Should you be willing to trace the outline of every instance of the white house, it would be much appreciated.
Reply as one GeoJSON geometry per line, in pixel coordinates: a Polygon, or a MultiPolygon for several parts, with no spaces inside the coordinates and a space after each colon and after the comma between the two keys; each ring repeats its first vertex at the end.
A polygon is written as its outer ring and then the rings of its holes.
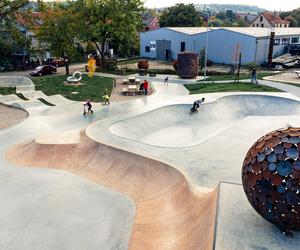
{"type": "MultiPolygon", "coordinates": [[[[182,51],[192,51],[200,53],[201,49],[205,48],[207,35],[208,35],[208,59],[215,63],[226,64],[233,64],[235,55],[238,49],[242,55],[242,64],[253,62],[260,64],[267,62],[269,47],[271,30],[267,28],[247,27],[243,27],[235,28],[231,27],[217,28],[210,28],[207,34],[207,29],[202,27],[188,28],[171,28],[167,27],[156,30],[141,33],[140,40],[140,56],[142,57],[162,60],[177,59],[177,54],[182,51]]],[[[300,43],[300,28],[274,28],[275,40],[273,54],[273,58],[287,52],[289,44],[296,44],[300,43]]]]}

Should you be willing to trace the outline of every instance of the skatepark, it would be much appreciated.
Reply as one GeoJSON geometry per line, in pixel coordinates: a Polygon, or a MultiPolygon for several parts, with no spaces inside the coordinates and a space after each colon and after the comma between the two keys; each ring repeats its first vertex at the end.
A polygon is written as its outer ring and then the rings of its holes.
{"type": "Polygon", "coordinates": [[[0,124],[0,154],[1,202],[0,217],[6,226],[0,230],[0,248],[5,249],[286,249],[300,249],[300,234],[295,232],[291,239],[283,235],[278,228],[261,218],[250,205],[243,191],[241,173],[243,161],[249,149],[257,139],[269,132],[281,128],[300,125],[300,92],[297,87],[264,81],[260,84],[271,85],[285,92],[233,92],[190,95],[180,82],[165,85],[153,79],[151,83],[154,93],[150,96],[145,96],[104,106],[99,103],[94,104],[94,115],[82,116],[82,103],[68,100],[61,96],[47,96],[40,91],[35,91],[34,84],[27,80],[1,77],[0,84],[14,85],[29,101],[23,101],[15,95],[0,96],[0,101],[5,108],[3,115],[13,109],[20,114],[17,120],[0,124]],[[189,113],[192,102],[203,97],[207,100],[197,113],[189,113]],[[56,106],[46,106],[37,99],[41,97],[56,106]]]}

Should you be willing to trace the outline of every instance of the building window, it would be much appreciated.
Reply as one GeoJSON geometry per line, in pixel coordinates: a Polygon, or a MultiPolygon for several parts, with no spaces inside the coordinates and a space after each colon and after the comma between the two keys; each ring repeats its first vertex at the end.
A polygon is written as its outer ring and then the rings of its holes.
{"type": "Polygon", "coordinates": [[[145,46],[145,52],[149,53],[150,51],[150,46],[145,46]]]}
{"type": "Polygon", "coordinates": [[[261,27],[264,27],[264,24],[262,22],[261,27]]]}
{"type": "Polygon", "coordinates": [[[289,44],[290,42],[290,38],[282,38],[281,44],[289,44]]]}
{"type": "Polygon", "coordinates": [[[256,27],[259,27],[259,24],[257,24],[256,27]]]}
{"type": "Polygon", "coordinates": [[[280,45],[280,39],[274,39],[274,46],[279,45],[280,45]]]}
{"type": "Polygon", "coordinates": [[[181,52],[185,51],[185,42],[181,42],[181,52]]]}
{"type": "Polygon", "coordinates": [[[263,16],[260,17],[260,22],[263,22],[263,16]]]}
{"type": "Polygon", "coordinates": [[[300,43],[299,42],[299,37],[292,37],[291,39],[291,43],[294,44],[300,43]]]}

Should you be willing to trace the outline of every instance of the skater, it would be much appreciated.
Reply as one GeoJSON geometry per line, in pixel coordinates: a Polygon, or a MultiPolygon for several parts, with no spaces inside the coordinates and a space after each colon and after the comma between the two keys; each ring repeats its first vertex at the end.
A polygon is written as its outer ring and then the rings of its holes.
{"type": "Polygon", "coordinates": [[[142,93],[144,92],[144,83],[141,83],[139,87],[139,92],[142,93]]]}
{"type": "Polygon", "coordinates": [[[149,84],[147,80],[144,80],[143,87],[144,85],[144,95],[147,95],[148,94],[148,90],[149,84]]]}
{"type": "Polygon", "coordinates": [[[110,101],[110,98],[106,92],[105,92],[103,96],[102,95],[103,100],[102,98],[102,104],[104,105],[108,104],[109,105],[110,104],[109,99],[110,101]]]}
{"type": "Polygon", "coordinates": [[[92,105],[90,101],[91,100],[87,100],[85,104],[83,104],[84,106],[84,113],[83,114],[85,115],[89,113],[93,114],[92,105]],[[87,112],[85,108],[87,105],[88,110],[87,108],[87,112]]]}
{"type": "Polygon", "coordinates": [[[257,72],[256,68],[253,68],[251,75],[251,83],[257,84],[258,83],[257,78],[257,72]]]}
{"type": "Polygon", "coordinates": [[[164,80],[164,85],[168,85],[168,75],[164,80]]]}
{"type": "Polygon", "coordinates": [[[205,98],[200,99],[202,100],[198,100],[194,101],[193,106],[191,109],[191,112],[196,112],[197,110],[200,106],[205,100],[205,98]]]}

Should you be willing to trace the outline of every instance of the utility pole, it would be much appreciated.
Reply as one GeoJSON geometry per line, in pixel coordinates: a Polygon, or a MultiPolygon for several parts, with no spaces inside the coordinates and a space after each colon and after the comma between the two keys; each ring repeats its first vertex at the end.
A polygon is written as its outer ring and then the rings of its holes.
{"type": "Polygon", "coordinates": [[[208,11],[210,11],[208,7],[205,11],[205,12],[207,15],[207,25],[206,40],[205,55],[204,71],[204,80],[206,80],[207,76],[207,65],[208,49],[208,42],[209,26],[210,12],[208,11]]]}

